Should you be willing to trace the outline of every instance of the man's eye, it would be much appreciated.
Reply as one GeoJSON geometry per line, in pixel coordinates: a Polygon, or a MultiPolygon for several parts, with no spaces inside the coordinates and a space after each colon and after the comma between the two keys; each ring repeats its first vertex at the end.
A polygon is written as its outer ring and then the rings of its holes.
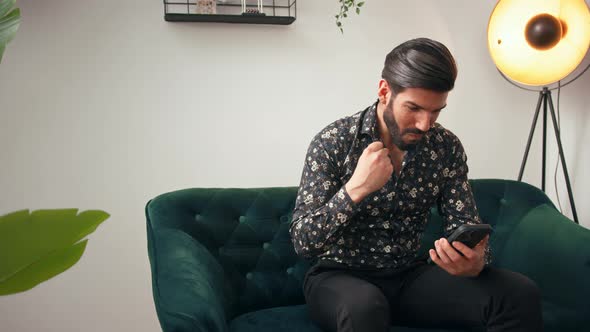
{"type": "Polygon", "coordinates": [[[415,112],[419,110],[419,108],[415,107],[409,107],[409,110],[413,112],[415,112]]]}

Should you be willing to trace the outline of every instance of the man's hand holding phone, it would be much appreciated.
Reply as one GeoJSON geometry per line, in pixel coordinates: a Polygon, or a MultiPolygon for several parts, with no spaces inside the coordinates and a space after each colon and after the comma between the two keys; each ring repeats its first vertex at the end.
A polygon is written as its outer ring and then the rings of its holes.
{"type": "Polygon", "coordinates": [[[452,234],[449,239],[443,238],[435,241],[435,249],[429,249],[430,259],[439,266],[451,275],[460,276],[473,277],[479,275],[485,265],[485,249],[488,245],[489,235],[491,232],[491,226],[485,225],[463,225],[452,234]]]}

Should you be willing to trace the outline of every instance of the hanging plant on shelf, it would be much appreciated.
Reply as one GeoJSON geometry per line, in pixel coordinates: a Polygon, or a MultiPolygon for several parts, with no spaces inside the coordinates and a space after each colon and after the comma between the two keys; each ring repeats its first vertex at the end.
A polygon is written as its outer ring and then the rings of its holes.
{"type": "Polygon", "coordinates": [[[348,17],[348,14],[349,10],[353,9],[356,13],[357,15],[360,14],[360,8],[364,5],[365,1],[349,0],[339,0],[340,4],[340,10],[339,14],[335,15],[336,20],[336,24],[339,29],[343,33],[342,23],[342,19],[348,17]]]}

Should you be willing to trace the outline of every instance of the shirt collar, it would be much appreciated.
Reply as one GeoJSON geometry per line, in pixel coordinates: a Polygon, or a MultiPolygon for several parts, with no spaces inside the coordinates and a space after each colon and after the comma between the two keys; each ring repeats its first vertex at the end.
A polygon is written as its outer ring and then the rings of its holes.
{"type": "Polygon", "coordinates": [[[376,113],[378,101],[371,106],[367,109],[363,116],[361,124],[362,123],[361,134],[369,135],[372,139],[372,141],[380,140],[377,128],[377,111],[376,113]]]}

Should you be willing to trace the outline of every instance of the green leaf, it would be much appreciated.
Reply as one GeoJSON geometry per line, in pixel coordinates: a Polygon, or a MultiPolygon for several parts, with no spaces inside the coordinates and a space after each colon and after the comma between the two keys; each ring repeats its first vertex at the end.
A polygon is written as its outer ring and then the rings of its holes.
{"type": "Polygon", "coordinates": [[[5,16],[16,3],[16,0],[0,0],[0,17],[1,17],[5,16]]]}
{"type": "Polygon", "coordinates": [[[64,271],[77,262],[84,250],[79,241],[96,230],[101,223],[108,218],[109,214],[103,211],[95,210],[85,211],[77,214],[78,209],[57,209],[53,210],[38,210],[31,213],[27,210],[17,211],[0,217],[0,288],[3,294],[8,294],[28,289],[45,280],[64,271]]]}
{"type": "Polygon", "coordinates": [[[47,280],[65,271],[79,261],[86,247],[87,239],[76,245],[52,252],[40,260],[28,266],[12,276],[8,279],[0,283],[0,296],[26,291],[47,280]]]}
{"type": "Polygon", "coordinates": [[[0,18],[0,46],[3,46],[12,40],[20,24],[20,9],[16,8],[6,15],[6,16],[0,18]]]}
{"type": "Polygon", "coordinates": [[[365,1],[356,2],[359,0],[339,0],[340,8],[340,12],[336,17],[336,24],[339,29],[343,34],[342,22],[341,24],[340,19],[348,17],[348,13],[349,9],[354,8],[357,15],[360,15],[360,7],[362,7],[365,3],[365,1]]]}
{"type": "Polygon", "coordinates": [[[12,10],[11,9],[15,4],[15,0],[0,0],[0,64],[2,59],[7,43],[13,39],[20,24],[20,9],[16,8],[12,10]]]}

